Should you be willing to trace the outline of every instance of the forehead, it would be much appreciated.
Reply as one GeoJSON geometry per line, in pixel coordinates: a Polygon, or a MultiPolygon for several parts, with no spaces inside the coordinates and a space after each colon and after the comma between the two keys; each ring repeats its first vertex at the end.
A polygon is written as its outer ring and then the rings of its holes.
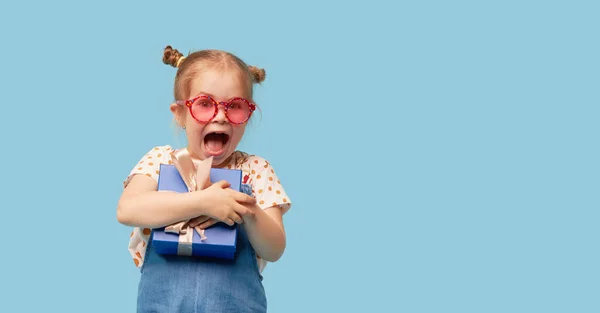
{"type": "Polygon", "coordinates": [[[192,80],[190,86],[190,96],[195,96],[201,93],[207,93],[219,100],[223,100],[235,97],[241,97],[248,98],[251,96],[249,91],[248,80],[239,70],[229,69],[202,69],[192,80]]]}

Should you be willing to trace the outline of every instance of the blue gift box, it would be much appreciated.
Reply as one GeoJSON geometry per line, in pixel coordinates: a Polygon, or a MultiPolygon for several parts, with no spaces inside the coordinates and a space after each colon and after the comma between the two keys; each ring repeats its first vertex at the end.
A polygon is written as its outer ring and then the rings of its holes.
{"type": "MultiPolygon", "coordinates": [[[[205,230],[206,240],[202,241],[197,231],[193,231],[192,256],[212,257],[224,259],[233,259],[235,254],[238,229],[238,225],[229,226],[223,223],[218,223],[205,230]]],[[[181,192],[188,192],[188,188],[174,165],[161,164],[160,168],[158,184],[158,190],[181,192]]],[[[153,229],[153,235],[152,244],[157,253],[168,255],[177,255],[179,238],[178,234],[170,233],[166,233],[163,226],[162,228],[153,229]]],[[[210,172],[210,181],[213,183],[224,180],[230,183],[232,189],[251,195],[251,187],[242,184],[242,170],[212,168],[210,172]]]]}

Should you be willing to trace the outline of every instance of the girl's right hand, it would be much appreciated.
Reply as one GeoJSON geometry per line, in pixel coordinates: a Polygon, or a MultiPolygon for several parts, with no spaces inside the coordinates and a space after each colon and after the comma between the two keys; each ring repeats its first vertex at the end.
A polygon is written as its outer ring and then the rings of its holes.
{"type": "Polygon", "coordinates": [[[226,181],[222,180],[199,192],[201,195],[201,205],[204,209],[203,215],[208,216],[231,226],[235,223],[241,224],[243,221],[242,216],[249,216],[254,214],[252,210],[246,207],[245,205],[252,205],[256,203],[256,200],[252,197],[244,193],[235,191],[229,188],[230,184],[226,181]]]}

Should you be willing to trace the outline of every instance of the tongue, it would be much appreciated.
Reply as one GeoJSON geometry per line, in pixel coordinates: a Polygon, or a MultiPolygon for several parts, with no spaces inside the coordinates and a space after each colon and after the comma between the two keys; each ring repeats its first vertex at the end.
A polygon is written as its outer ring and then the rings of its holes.
{"type": "Polygon", "coordinates": [[[215,139],[210,139],[205,141],[207,148],[212,151],[218,151],[222,149],[223,143],[219,138],[213,138],[215,139]]]}

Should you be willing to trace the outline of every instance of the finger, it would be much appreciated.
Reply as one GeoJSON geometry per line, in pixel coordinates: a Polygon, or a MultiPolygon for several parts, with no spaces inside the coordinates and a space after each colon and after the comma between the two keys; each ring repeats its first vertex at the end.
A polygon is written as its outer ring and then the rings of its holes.
{"type": "Polygon", "coordinates": [[[244,217],[249,217],[254,216],[254,211],[250,209],[243,205],[238,205],[240,204],[234,206],[234,208],[235,213],[236,213],[243,218],[244,217]]]}
{"type": "Polygon", "coordinates": [[[206,221],[199,226],[201,229],[205,229],[209,227],[210,227],[218,222],[218,221],[212,218],[207,221],[206,221]]]}
{"type": "Polygon", "coordinates": [[[196,218],[195,218],[190,221],[189,223],[190,227],[195,227],[209,220],[211,218],[207,216],[201,216],[196,218]]]}
{"type": "Polygon", "coordinates": [[[256,203],[256,199],[244,193],[238,192],[232,190],[233,194],[232,193],[234,200],[239,203],[250,204],[254,204],[256,203]]]}
{"type": "MultiPolygon", "coordinates": [[[[230,219],[234,222],[238,224],[242,224],[243,222],[243,220],[241,216],[237,214],[234,213],[230,215],[230,219]]],[[[233,225],[232,223],[230,226],[233,225]]]]}
{"type": "Polygon", "coordinates": [[[195,222],[200,223],[205,221],[209,219],[210,219],[210,217],[206,215],[201,215],[203,216],[199,216],[190,220],[190,222],[195,222]]]}
{"type": "Polygon", "coordinates": [[[225,180],[221,180],[213,184],[212,186],[215,186],[219,188],[225,189],[230,187],[230,183],[225,180]]]}

